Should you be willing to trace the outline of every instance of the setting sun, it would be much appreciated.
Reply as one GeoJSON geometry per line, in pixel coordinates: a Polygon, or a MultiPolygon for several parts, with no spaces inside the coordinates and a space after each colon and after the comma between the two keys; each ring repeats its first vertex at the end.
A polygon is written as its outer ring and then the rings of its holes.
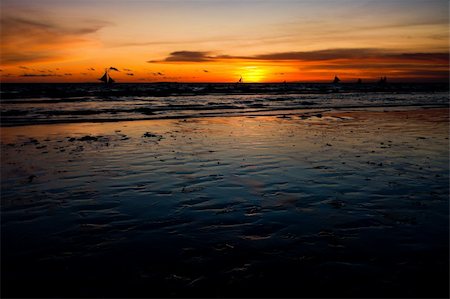
{"type": "Polygon", "coordinates": [[[264,69],[260,67],[254,66],[247,66],[242,68],[241,69],[241,73],[244,82],[252,83],[263,82],[266,77],[267,71],[264,69]]]}

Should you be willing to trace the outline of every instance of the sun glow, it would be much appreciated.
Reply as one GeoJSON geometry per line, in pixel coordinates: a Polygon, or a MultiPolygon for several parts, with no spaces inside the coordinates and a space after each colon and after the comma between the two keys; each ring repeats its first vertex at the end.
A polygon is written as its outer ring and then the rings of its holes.
{"type": "Polygon", "coordinates": [[[260,67],[254,66],[245,66],[247,67],[243,67],[240,71],[240,74],[245,82],[251,83],[264,81],[266,77],[268,71],[260,67]]]}
{"type": "Polygon", "coordinates": [[[139,0],[119,1],[101,1],[1,0],[0,82],[42,83],[47,82],[98,82],[106,66],[117,68],[112,77],[119,83],[135,82],[237,82],[241,76],[244,83],[261,82],[331,82],[336,74],[345,82],[356,82],[359,78],[366,82],[375,82],[383,75],[396,82],[423,81],[447,82],[449,76],[448,1],[441,0],[419,1],[366,1],[348,0],[344,6],[335,1],[238,1],[240,5],[230,5],[226,0],[206,1],[143,1],[139,0]],[[358,18],[347,18],[356,14],[358,18]],[[333,28],[341,28],[337,33],[333,28]]]}

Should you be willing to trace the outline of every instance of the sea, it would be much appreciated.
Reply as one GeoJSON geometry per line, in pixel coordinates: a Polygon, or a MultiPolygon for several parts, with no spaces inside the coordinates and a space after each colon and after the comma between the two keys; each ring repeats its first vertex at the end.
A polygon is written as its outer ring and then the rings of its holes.
{"type": "Polygon", "coordinates": [[[267,115],[295,113],[305,109],[338,109],[413,106],[435,107],[449,106],[449,85],[445,83],[429,83],[415,84],[411,83],[373,84],[331,84],[309,83],[238,84],[159,83],[120,84],[107,85],[91,83],[69,84],[2,84],[0,89],[1,113],[1,126],[81,122],[99,122],[200,117],[249,115],[267,115]]]}

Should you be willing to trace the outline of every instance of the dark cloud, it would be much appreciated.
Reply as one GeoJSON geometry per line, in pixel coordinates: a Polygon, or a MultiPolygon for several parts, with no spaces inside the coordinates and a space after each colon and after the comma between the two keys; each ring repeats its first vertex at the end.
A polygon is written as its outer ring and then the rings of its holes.
{"type": "Polygon", "coordinates": [[[55,76],[57,75],[51,74],[22,74],[24,75],[20,75],[20,77],[48,77],[55,76]]]}
{"type": "Polygon", "coordinates": [[[97,20],[71,20],[71,22],[53,17],[48,17],[52,15],[41,11],[36,11],[21,9],[5,9],[0,20],[0,27],[3,29],[0,31],[1,47],[1,64],[7,65],[11,64],[30,63],[63,59],[67,56],[70,51],[83,44],[90,41],[89,35],[96,32],[110,23],[97,20]]]}
{"type": "Polygon", "coordinates": [[[88,68],[87,70],[91,71],[95,71],[95,68],[88,68]]]}
{"type": "Polygon", "coordinates": [[[210,71],[206,70],[203,70],[203,72],[208,73],[210,71]]]}
{"type": "Polygon", "coordinates": [[[262,54],[250,56],[217,55],[215,56],[210,55],[211,52],[189,51],[178,51],[170,53],[169,56],[162,60],[158,61],[148,61],[151,62],[201,62],[232,59],[257,60],[293,60],[310,61],[329,60],[340,59],[357,58],[373,56],[379,53],[381,51],[374,49],[329,49],[327,50],[323,50],[303,52],[282,52],[278,53],[262,54]]]}
{"type": "Polygon", "coordinates": [[[178,51],[170,53],[165,59],[158,61],[147,61],[150,62],[203,62],[233,59],[269,61],[317,61],[340,60],[363,59],[389,59],[415,61],[432,61],[449,62],[449,53],[393,53],[383,49],[369,48],[349,48],[347,49],[332,49],[309,51],[301,51],[283,52],[264,54],[249,56],[217,55],[210,55],[211,52],[191,51],[178,51]]]}
{"type": "Polygon", "coordinates": [[[391,57],[395,59],[402,60],[406,60],[425,61],[431,61],[436,62],[434,61],[445,62],[449,63],[449,53],[401,53],[403,54],[389,55],[385,56],[387,57],[391,57]]]}
{"type": "Polygon", "coordinates": [[[177,51],[170,53],[168,57],[161,61],[146,61],[150,63],[155,62],[201,62],[210,61],[215,59],[215,57],[208,56],[209,52],[193,51],[177,51]]]}
{"type": "Polygon", "coordinates": [[[312,61],[332,60],[339,59],[349,59],[362,58],[373,57],[380,54],[381,50],[371,49],[329,49],[325,50],[321,50],[302,52],[286,52],[266,54],[257,55],[249,57],[241,57],[245,59],[266,60],[289,60],[312,61]]]}
{"type": "Polygon", "coordinates": [[[72,76],[72,74],[70,73],[66,73],[63,75],[68,76],[72,76]]]}
{"type": "Polygon", "coordinates": [[[130,72],[133,70],[125,68],[122,70],[130,72]]]}
{"type": "Polygon", "coordinates": [[[134,76],[134,74],[132,73],[126,73],[127,76],[134,76]]]}
{"type": "Polygon", "coordinates": [[[164,76],[164,73],[160,72],[153,72],[152,75],[155,76],[164,76]]]}
{"type": "Polygon", "coordinates": [[[114,67],[110,67],[109,70],[111,70],[115,71],[120,72],[120,70],[114,67]]]}
{"type": "Polygon", "coordinates": [[[411,69],[409,70],[402,70],[397,72],[396,75],[399,76],[407,76],[411,77],[420,78],[432,77],[434,78],[439,77],[444,78],[448,78],[449,75],[448,70],[431,70],[415,69],[411,69]]]}
{"type": "MultiPolygon", "coordinates": [[[[334,70],[332,69],[341,70],[354,70],[356,69],[364,71],[368,71],[381,69],[392,70],[400,69],[405,70],[415,68],[417,68],[417,65],[423,65],[419,63],[409,63],[400,60],[399,62],[393,61],[366,61],[347,61],[344,63],[325,63],[309,65],[303,65],[302,68],[299,68],[300,71],[309,70],[334,70]]],[[[446,67],[445,63],[439,64],[440,63],[425,62],[425,67],[429,69],[433,69],[446,67]]]]}

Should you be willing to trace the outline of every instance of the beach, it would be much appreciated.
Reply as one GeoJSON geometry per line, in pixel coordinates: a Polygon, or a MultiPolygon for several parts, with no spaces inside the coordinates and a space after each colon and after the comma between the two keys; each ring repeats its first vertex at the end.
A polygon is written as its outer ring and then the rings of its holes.
{"type": "Polygon", "coordinates": [[[167,1],[108,1],[0,0],[0,298],[450,298],[450,96],[449,1],[361,0],[167,1]]]}
{"type": "Polygon", "coordinates": [[[5,296],[30,297],[273,297],[393,297],[448,296],[449,230],[449,107],[420,107],[406,105],[402,107],[331,108],[327,106],[306,110],[299,109],[206,117],[199,116],[112,122],[88,121],[1,126],[2,287],[5,296]]]}

